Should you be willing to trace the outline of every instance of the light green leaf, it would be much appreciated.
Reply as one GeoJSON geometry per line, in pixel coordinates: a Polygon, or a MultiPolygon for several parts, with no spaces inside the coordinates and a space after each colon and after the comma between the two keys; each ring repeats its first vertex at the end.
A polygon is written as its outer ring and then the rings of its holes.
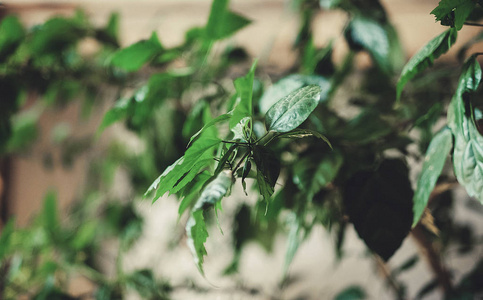
{"type": "Polygon", "coordinates": [[[164,51],[164,49],[159,40],[155,32],[153,32],[149,40],[143,40],[131,45],[116,52],[113,56],[111,60],[111,64],[116,67],[123,69],[130,72],[139,70],[143,65],[164,51]]]}
{"type": "Polygon", "coordinates": [[[475,7],[476,3],[474,0],[441,0],[438,5],[431,13],[436,16],[436,21],[441,21],[442,25],[450,25],[454,26],[456,30],[460,30],[467,18],[475,7]],[[454,24],[446,24],[446,20],[454,24]]]}
{"type": "Polygon", "coordinates": [[[348,42],[356,47],[361,47],[369,52],[369,53],[377,65],[382,71],[387,72],[391,71],[392,68],[390,58],[390,41],[387,33],[385,29],[382,25],[371,19],[361,17],[357,17],[352,20],[347,28],[346,35],[348,42]]]}
{"type": "Polygon", "coordinates": [[[234,83],[238,96],[237,102],[235,107],[233,110],[233,115],[231,119],[229,125],[232,130],[239,122],[248,117],[251,117],[253,109],[252,106],[253,86],[254,78],[254,74],[257,63],[256,60],[252,65],[247,75],[243,77],[236,79],[234,83]]]}
{"type": "Polygon", "coordinates": [[[304,75],[294,74],[286,77],[280,80],[275,84],[270,87],[262,96],[259,103],[260,111],[263,114],[267,112],[275,103],[285,96],[294,91],[302,87],[313,84],[318,85],[322,88],[319,102],[325,102],[328,98],[331,87],[330,81],[325,78],[325,77],[313,75],[312,76],[304,75]]]}
{"type": "Polygon", "coordinates": [[[304,122],[318,105],[322,88],[317,85],[309,85],[293,92],[281,99],[268,110],[265,117],[265,122],[268,130],[279,132],[287,132],[294,129],[304,122]]]}
{"type": "Polygon", "coordinates": [[[191,137],[189,142],[188,144],[189,146],[192,142],[194,140],[201,134],[206,130],[211,127],[217,124],[230,119],[232,117],[232,113],[234,112],[229,112],[224,114],[223,114],[213,119],[207,123],[196,133],[191,137]]]}
{"type": "Polygon", "coordinates": [[[186,186],[182,193],[183,198],[180,203],[178,210],[178,218],[182,215],[190,205],[194,204],[195,200],[197,200],[200,194],[200,192],[203,187],[208,181],[208,180],[212,178],[211,174],[207,171],[205,171],[200,173],[196,176],[194,180],[195,180],[194,184],[186,186]]]}
{"type": "Polygon", "coordinates": [[[186,230],[188,238],[187,243],[193,255],[195,264],[202,275],[204,276],[204,272],[203,267],[204,257],[207,253],[204,243],[206,242],[208,236],[209,236],[206,225],[203,215],[203,210],[197,210],[192,212],[190,217],[186,225],[186,230]]]}
{"type": "Polygon", "coordinates": [[[205,28],[205,34],[207,39],[212,40],[217,40],[232,36],[235,32],[246,26],[251,23],[251,21],[242,16],[232,12],[228,10],[228,6],[229,0],[214,0],[212,3],[209,19],[207,24],[205,28]]]}
{"type": "Polygon", "coordinates": [[[3,260],[8,253],[10,249],[11,245],[12,235],[14,231],[15,220],[12,217],[5,225],[2,229],[1,233],[0,234],[0,261],[4,262],[3,261],[3,260]]]}
{"type": "Polygon", "coordinates": [[[447,52],[456,41],[457,35],[457,30],[450,28],[433,39],[417,52],[404,67],[397,84],[397,99],[399,99],[406,83],[423,70],[432,65],[433,61],[443,54],[447,52]]]}
{"type": "Polygon", "coordinates": [[[100,125],[97,131],[97,135],[98,134],[102,133],[106,128],[119,121],[127,117],[127,111],[130,99],[131,98],[123,98],[119,100],[118,100],[113,108],[107,111],[104,116],[100,125]]]}
{"type": "Polygon", "coordinates": [[[428,202],[429,197],[434,188],[437,181],[441,173],[448,155],[452,146],[452,134],[449,128],[444,128],[433,137],[427,150],[421,172],[413,199],[414,206],[413,207],[414,217],[412,226],[414,227],[419,221],[428,202]]]}
{"type": "Polygon", "coordinates": [[[25,31],[17,16],[12,16],[7,16],[1,21],[0,28],[0,61],[4,61],[10,54],[12,54],[23,39],[25,35],[25,31]]]}
{"type": "Polygon", "coordinates": [[[283,271],[284,276],[286,276],[288,272],[289,267],[293,260],[298,249],[304,238],[303,229],[300,223],[300,221],[296,214],[292,212],[288,217],[288,221],[289,231],[287,239],[287,247],[284,264],[283,271]]]}
{"type": "Polygon", "coordinates": [[[153,202],[155,201],[169,191],[170,194],[178,192],[182,188],[191,180],[192,180],[201,169],[209,165],[210,162],[213,161],[213,155],[212,151],[221,141],[220,139],[208,138],[200,138],[194,142],[190,148],[189,147],[184,156],[171,165],[158,177],[148,189],[144,196],[146,196],[156,189],[157,189],[153,202]]]}
{"type": "Polygon", "coordinates": [[[457,90],[452,100],[448,109],[448,125],[451,129],[455,138],[454,144],[453,161],[454,169],[457,179],[466,189],[469,195],[478,198],[483,204],[483,137],[479,132],[476,126],[475,121],[472,117],[475,112],[471,111],[466,111],[466,107],[473,110],[471,103],[471,93],[476,91],[481,80],[482,74],[481,68],[475,56],[471,56],[464,65],[457,90]]]}
{"type": "Polygon", "coordinates": [[[57,198],[57,193],[51,190],[45,195],[44,202],[42,214],[43,223],[47,231],[51,234],[56,232],[60,226],[59,215],[58,217],[57,198]]]}
{"type": "Polygon", "coordinates": [[[209,206],[213,206],[225,196],[230,193],[229,192],[233,183],[233,173],[229,170],[225,170],[217,175],[214,180],[209,183],[205,188],[201,194],[192,210],[201,210],[209,206]]]}

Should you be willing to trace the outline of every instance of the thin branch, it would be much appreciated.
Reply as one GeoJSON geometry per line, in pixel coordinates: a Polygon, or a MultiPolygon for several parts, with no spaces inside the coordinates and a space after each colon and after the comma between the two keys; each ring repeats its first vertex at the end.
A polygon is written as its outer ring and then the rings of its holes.
{"type": "Polygon", "coordinates": [[[472,22],[465,22],[462,24],[470,26],[483,27],[483,24],[476,23],[472,22]]]}
{"type": "Polygon", "coordinates": [[[381,273],[387,281],[388,285],[391,287],[395,294],[397,299],[400,300],[404,300],[405,298],[403,297],[404,293],[404,290],[400,283],[396,281],[394,277],[391,273],[391,271],[387,265],[378,255],[374,255],[375,260],[379,269],[381,273]]]}

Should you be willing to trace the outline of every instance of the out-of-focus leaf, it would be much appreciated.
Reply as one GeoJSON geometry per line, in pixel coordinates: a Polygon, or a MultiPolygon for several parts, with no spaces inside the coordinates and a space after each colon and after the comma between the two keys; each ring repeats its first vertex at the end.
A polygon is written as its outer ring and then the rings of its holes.
{"type": "Polygon", "coordinates": [[[286,275],[288,271],[289,267],[293,260],[298,249],[304,238],[303,231],[302,233],[303,228],[301,225],[301,221],[298,216],[294,212],[289,216],[288,221],[289,231],[287,239],[287,247],[284,264],[283,271],[284,275],[286,275]]]}
{"type": "Polygon", "coordinates": [[[342,0],[319,0],[319,4],[321,8],[326,9],[332,9],[338,6],[341,1],[342,0]]]}
{"type": "Polygon", "coordinates": [[[37,122],[40,116],[41,110],[37,107],[33,108],[18,114],[12,118],[12,132],[7,143],[7,151],[10,152],[20,151],[26,148],[33,143],[36,139],[38,135],[37,122]]]}
{"type": "Polygon", "coordinates": [[[296,128],[306,120],[312,112],[318,105],[322,89],[317,85],[309,85],[309,86],[298,89],[292,92],[274,104],[267,112],[265,116],[265,123],[268,130],[279,132],[287,132],[296,128]]]}
{"type": "Polygon", "coordinates": [[[5,61],[15,50],[21,42],[25,35],[25,31],[22,25],[19,20],[16,16],[11,15],[5,17],[2,21],[0,25],[0,62],[5,61]]]}
{"type": "Polygon", "coordinates": [[[60,17],[55,17],[50,19],[34,31],[29,49],[34,56],[39,56],[53,54],[57,55],[59,53],[63,51],[68,47],[74,45],[84,34],[86,30],[83,24],[80,24],[74,20],[60,17]]]}
{"type": "Polygon", "coordinates": [[[472,0],[441,0],[436,8],[431,11],[431,14],[435,15],[437,21],[441,21],[441,25],[448,25],[455,28],[456,30],[460,30],[469,15],[470,15],[476,4],[476,2],[472,0]]]}
{"type": "Polygon", "coordinates": [[[408,81],[428,67],[432,65],[433,61],[449,50],[456,41],[457,35],[457,30],[450,28],[433,39],[429,42],[412,57],[408,63],[404,66],[397,84],[397,99],[399,99],[404,87],[408,81]]]}
{"type": "Polygon", "coordinates": [[[50,190],[46,195],[44,199],[44,203],[42,213],[42,220],[46,230],[51,234],[55,234],[60,227],[60,223],[59,218],[57,204],[57,192],[50,190]]]}
{"type": "Polygon", "coordinates": [[[358,286],[350,286],[337,294],[334,299],[335,300],[361,300],[366,299],[366,294],[362,288],[358,286]]]}
{"type": "Polygon", "coordinates": [[[307,196],[310,199],[323,188],[327,186],[336,176],[343,162],[343,158],[341,154],[332,151],[328,153],[315,153],[298,160],[294,165],[293,172],[293,181],[307,196]]]}
{"type": "Polygon", "coordinates": [[[414,227],[419,221],[428,202],[429,197],[434,188],[444,166],[444,164],[451,149],[452,145],[452,132],[447,128],[445,128],[434,136],[427,150],[422,169],[414,196],[413,201],[414,204],[413,209],[414,217],[412,226],[414,227]]]}
{"type": "Polygon", "coordinates": [[[4,257],[7,255],[9,250],[10,250],[11,244],[11,238],[15,228],[14,227],[15,220],[12,217],[5,225],[2,229],[0,237],[0,243],[1,247],[0,248],[0,262],[3,261],[4,257]]]}
{"type": "Polygon", "coordinates": [[[418,292],[415,298],[415,299],[419,300],[420,299],[424,299],[424,297],[439,287],[439,283],[437,279],[432,279],[434,280],[431,280],[422,287],[418,292]]]}
{"type": "Polygon", "coordinates": [[[297,128],[287,132],[277,135],[277,138],[288,138],[292,139],[296,138],[315,137],[321,139],[325,142],[332,148],[332,146],[327,138],[327,137],[316,131],[308,129],[297,128]]]}
{"type": "Polygon", "coordinates": [[[130,72],[139,70],[144,64],[148,62],[156,56],[162,53],[164,49],[159,40],[156,33],[154,31],[149,39],[137,42],[131,45],[116,52],[113,56],[111,60],[111,64],[116,67],[123,69],[130,72]]]}
{"type": "Polygon", "coordinates": [[[209,19],[207,24],[205,28],[205,34],[207,39],[212,40],[217,40],[232,36],[235,32],[246,26],[251,23],[251,21],[240,15],[232,12],[228,10],[229,0],[214,0],[212,3],[209,19]]]}
{"type": "Polygon", "coordinates": [[[252,116],[252,110],[253,112],[252,103],[254,75],[257,62],[256,60],[252,65],[247,75],[239,78],[234,81],[234,83],[239,99],[235,105],[236,105],[233,110],[233,114],[229,124],[232,130],[239,122],[248,117],[248,118],[252,116]]]}
{"type": "Polygon", "coordinates": [[[103,29],[99,30],[96,31],[96,38],[101,41],[107,44],[109,44],[115,47],[119,47],[119,13],[115,12],[113,12],[110,16],[108,21],[106,25],[103,29]]]}
{"type": "Polygon", "coordinates": [[[204,276],[203,264],[204,258],[203,258],[207,253],[206,249],[204,245],[208,236],[208,233],[203,215],[203,210],[197,210],[192,212],[190,217],[186,225],[186,230],[188,238],[187,242],[190,249],[194,257],[195,264],[202,275],[204,276]]]}
{"type": "Polygon", "coordinates": [[[103,131],[108,127],[117,122],[127,117],[127,111],[130,99],[128,98],[123,98],[116,102],[115,106],[113,108],[106,112],[98,129],[97,134],[99,134],[103,131]]]}
{"type": "Polygon", "coordinates": [[[448,124],[455,138],[454,145],[453,159],[454,171],[459,183],[465,187],[469,195],[478,198],[483,204],[483,137],[480,133],[475,123],[473,107],[471,101],[471,93],[476,91],[481,80],[482,74],[481,68],[475,56],[471,56],[464,65],[457,90],[451,101],[448,111],[448,124]]]}
{"type": "Polygon", "coordinates": [[[158,299],[160,300],[167,299],[167,292],[169,292],[171,288],[169,285],[163,284],[158,284],[152,270],[148,269],[141,269],[143,270],[138,270],[132,273],[127,276],[127,286],[137,291],[143,299],[158,299]]]}
{"type": "Polygon", "coordinates": [[[481,278],[483,278],[483,260],[480,259],[475,265],[475,267],[462,278],[459,283],[455,290],[448,294],[445,298],[445,300],[474,299],[483,292],[483,287],[481,284],[481,278]]]}
{"type": "Polygon", "coordinates": [[[417,255],[413,255],[415,256],[412,256],[408,259],[401,265],[396,268],[393,269],[392,274],[393,276],[397,276],[397,275],[414,267],[419,261],[419,256],[417,255]]]}
{"type": "Polygon", "coordinates": [[[98,222],[94,221],[89,221],[87,222],[82,224],[78,229],[74,238],[71,243],[71,245],[74,249],[79,250],[83,249],[91,243],[92,243],[97,233],[98,227],[99,226],[98,222]]]}
{"type": "Polygon", "coordinates": [[[305,86],[314,84],[319,85],[321,89],[320,98],[319,102],[323,102],[327,100],[331,86],[330,82],[325,77],[313,75],[313,76],[294,74],[295,75],[290,75],[280,80],[275,84],[268,89],[263,95],[259,103],[260,111],[262,114],[267,112],[275,103],[287,95],[296,90],[305,86]]]}
{"type": "Polygon", "coordinates": [[[372,108],[368,108],[363,111],[357,116],[351,120],[349,122],[344,130],[344,138],[351,142],[356,142],[362,144],[366,144],[381,138],[391,133],[393,130],[389,124],[385,121],[381,119],[380,112],[372,108]]]}
{"type": "Polygon", "coordinates": [[[390,72],[392,69],[392,65],[390,59],[390,41],[384,27],[375,21],[367,18],[357,17],[351,21],[346,30],[345,35],[349,45],[354,50],[364,49],[369,52],[374,61],[380,69],[386,73],[390,72]]]}
{"type": "Polygon", "coordinates": [[[413,192],[408,177],[408,169],[403,161],[396,159],[383,161],[376,171],[361,171],[353,175],[346,183],[344,189],[344,204],[346,211],[358,234],[370,249],[387,261],[399,247],[411,228],[413,218],[412,207],[413,192]]]}

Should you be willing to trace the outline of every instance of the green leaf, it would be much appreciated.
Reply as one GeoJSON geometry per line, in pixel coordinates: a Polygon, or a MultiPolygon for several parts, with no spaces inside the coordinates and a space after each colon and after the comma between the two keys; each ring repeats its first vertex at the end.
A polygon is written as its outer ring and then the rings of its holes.
{"type": "Polygon", "coordinates": [[[179,218],[184,213],[189,206],[193,204],[199,198],[199,193],[205,185],[212,177],[208,171],[205,171],[198,174],[194,179],[194,183],[186,186],[183,190],[182,194],[183,198],[179,205],[178,212],[179,218]]]}
{"type": "Polygon", "coordinates": [[[306,120],[312,112],[318,105],[322,89],[317,85],[309,85],[309,86],[298,89],[276,102],[267,112],[265,118],[265,122],[268,130],[279,132],[287,132],[296,128],[306,120]]]}
{"type": "Polygon", "coordinates": [[[235,87],[239,98],[234,109],[233,110],[233,115],[231,119],[229,125],[232,130],[239,122],[248,117],[251,117],[253,109],[252,106],[253,86],[254,78],[254,74],[257,63],[256,60],[252,65],[247,75],[243,77],[236,79],[234,82],[235,87]]]}
{"type": "Polygon", "coordinates": [[[76,250],[81,250],[88,246],[88,245],[92,243],[97,233],[99,227],[99,223],[95,221],[89,221],[85,223],[84,223],[77,229],[76,234],[74,238],[71,243],[72,248],[76,250]]]}
{"type": "Polygon", "coordinates": [[[151,60],[156,56],[162,53],[164,49],[159,40],[155,32],[153,32],[149,40],[143,40],[129,46],[118,51],[112,56],[111,63],[114,66],[125,70],[130,72],[139,70],[143,65],[151,60]]]}
{"type": "Polygon", "coordinates": [[[332,146],[327,137],[316,131],[308,129],[297,128],[288,132],[282,133],[278,135],[277,134],[277,138],[288,138],[292,139],[296,138],[315,137],[321,139],[325,142],[332,148],[332,146]]]}
{"type": "Polygon", "coordinates": [[[46,195],[44,199],[44,203],[42,213],[42,218],[45,229],[51,234],[53,234],[60,228],[60,224],[57,205],[57,192],[50,190],[46,195]]]}
{"type": "Polygon", "coordinates": [[[259,103],[260,111],[263,114],[267,112],[275,103],[285,96],[294,91],[302,87],[313,84],[318,85],[322,88],[319,102],[323,102],[327,100],[329,95],[329,92],[331,88],[331,84],[329,80],[324,77],[314,75],[310,76],[304,75],[294,74],[286,77],[280,80],[266,91],[261,98],[259,103]]]}
{"type": "Polygon", "coordinates": [[[0,246],[1,244],[0,251],[0,262],[3,262],[3,260],[10,250],[11,246],[12,235],[15,229],[14,224],[15,226],[15,221],[12,217],[5,225],[2,229],[0,237],[0,246]]]}
{"type": "Polygon", "coordinates": [[[457,90],[451,101],[448,111],[448,125],[453,133],[455,139],[454,143],[453,162],[455,174],[459,183],[465,187],[469,195],[478,198],[483,204],[483,137],[479,132],[474,119],[474,114],[471,101],[471,94],[476,91],[481,80],[482,74],[481,68],[475,56],[471,56],[464,65],[457,90]]]}
{"type": "Polygon", "coordinates": [[[233,173],[229,170],[225,170],[217,175],[214,180],[209,183],[204,189],[196,203],[193,209],[194,211],[203,209],[210,206],[213,206],[229,193],[230,190],[233,183],[233,173]]]}
{"type": "Polygon", "coordinates": [[[206,130],[211,127],[217,124],[218,123],[220,123],[230,119],[232,116],[232,112],[227,112],[229,113],[223,114],[213,119],[207,123],[197,132],[191,137],[189,142],[188,144],[189,146],[192,142],[194,140],[201,134],[206,130]]]}
{"type": "Polygon", "coordinates": [[[297,160],[293,168],[293,181],[307,196],[310,199],[324,187],[335,179],[343,162],[343,156],[337,152],[332,151],[332,152],[321,154],[312,154],[297,160]]]}
{"type": "Polygon", "coordinates": [[[453,137],[449,128],[445,128],[434,136],[427,150],[421,172],[413,200],[414,205],[413,208],[414,217],[412,226],[414,227],[419,221],[428,202],[429,197],[434,188],[437,181],[441,173],[448,155],[452,147],[452,141],[453,137]]]}
{"type": "Polygon", "coordinates": [[[388,135],[394,131],[386,121],[381,118],[381,113],[372,107],[368,107],[368,108],[364,110],[358,115],[350,121],[344,129],[343,133],[346,140],[352,142],[352,143],[356,142],[360,144],[366,144],[372,142],[388,135]]]}
{"type": "Polygon", "coordinates": [[[207,39],[212,40],[217,40],[232,36],[235,32],[246,26],[251,23],[251,21],[242,16],[232,12],[228,10],[228,6],[229,0],[214,0],[212,3],[209,19],[207,24],[205,28],[205,34],[207,39]]]}
{"type": "Polygon", "coordinates": [[[361,287],[357,286],[351,286],[338,293],[334,299],[335,300],[361,300],[366,299],[366,295],[364,291],[361,287]]]}
{"type": "Polygon", "coordinates": [[[301,222],[298,217],[295,213],[291,213],[288,218],[289,233],[287,239],[287,247],[284,264],[283,271],[284,276],[286,276],[288,272],[289,267],[293,260],[298,249],[304,238],[303,229],[301,222]]]}
{"type": "Polygon", "coordinates": [[[430,41],[412,57],[408,63],[404,66],[397,84],[397,99],[399,99],[404,87],[408,81],[428,67],[432,65],[433,61],[449,50],[456,41],[457,35],[457,30],[450,28],[430,41]]]}
{"type": "Polygon", "coordinates": [[[204,276],[203,264],[204,258],[203,258],[207,253],[206,249],[204,245],[208,236],[208,233],[205,221],[203,215],[203,210],[197,210],[192,212],[190,217],[186,225],[186,230],[188,238],[187,242],[190,249],[194,257],[194,261],[200,273],[204,276]]]}
{"type": "Polygon", "coordinates": [[[13,53],[22,41],[25,35],[25,31],[22,25],[19,20],[17,16],[7,16],[1,21],[0,28],[0,62],[5,61],[7,57],[13,53]]]}
{"type": "Polygon", "coordinates": [[[200,138],[194,142],[190,148],[186,151],[185,155],[167,168],[153,183],[148,189],[145,196],[157,188],[156,194],[153,201],[155,201],[169,191],[170,194],[178,192],[182,188],[191,180],[195,177],[199,170],[207,166],[213,159],[213,155],[212,151],[221,141],[220,139],[208,138],[200,138]]]}
{"type": "Polygon", "coordinates": [[[450,25],[457,30],[461,29],[464,23],[475,7],[476,3],[474,0],[441,0],[436,8],[430,13],[436,16],[436,21],[441,21],[441,25],[450,25]]]}
{"type": "Polygon", "coordinates": [[[98,128],[97,133],[98,134],[102,133],[106,128],[117,122],[126,118],[128,114],[128,110],[130,99],[131,98],[123,98],[119,100],[118,100],[113,108],[107,111],[104,116],[100,125],[98,128]]]}
{"type": "Polygon", "coordinates": [[[350,47],[355,50],[364,49],[369,52],[374,61],[381,70],[387,73],[391,71],[392,67],[390,59],[390,41],[387,33],[384,27],[377,22],[371,19],[360,17],[356,17],[351,21],[346,30],[345,35],[350,47]]]}

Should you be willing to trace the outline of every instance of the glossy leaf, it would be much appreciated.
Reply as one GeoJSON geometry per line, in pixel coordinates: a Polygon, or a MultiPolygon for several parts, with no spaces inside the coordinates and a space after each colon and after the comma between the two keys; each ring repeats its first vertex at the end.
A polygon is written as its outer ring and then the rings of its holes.
{"type": "Polygon", "coordinates": [[[155,32],[153,32],[149,40],[143,40],[131,45],[116,52],[113,56],[110,63],[114,66],[130,72],[139,70],[142,66],[148,62],[156,56],[162,53],[164,49],[159,40],[155,32]]]}
{"type": "Polygon", "coordinates": [[[414,217],[412,226],[414,227],[419,221],[428,202],[429,197],[435,186],[444,166],[445,162],[452,147],[452,141],[453,137],[451,131],[447,128],[445,128],[437,134],[432,139],[426,153],[422,168],[421,174],[419,176],[417,187],[414,195],[413,202],[414,204],[413,209],[414,217]]]}
{"type": "Polygon", "coordinates": [[[247,75],[243,77],[236,79],[234,82],[235,87],[239,98],[234,109],[233,110],[233,114],[229,124],[232,130],[239,122],[248,117],[251,117],[253,109],[252,106],[253,86],[254,78],[254,74],[257,63],[256,60],[252,65],[247,75]]]}
{"type": "Polygon", "coordinates": [[[346,30],[346,38],[351,48],[357,50],[359,48],[366,49],[380,69],[386,72],[391,71],[390,50],[390,41],[386,31],[382,25],[371,19],[360,17],[356,17],[351,21],[346,30]]]}
{"type": "Polygon", "coordinates": [[[285,96],[294,91],[305,86],[313,84],[321,86],[321,91],[320,98],[319,102],[325,102],[328,98],[329,92],[331,88],[331,84],[328,79],[322,76],[311,76],[295,74],[294,75],[290,75],[280,80],[269,88],[263,95],[259,103],[259,107],[262,114],[267,112],[275,103],[285,96]]]}
{"type": "Polygon", "coordinates": [[[225,170],[217,175],[214,180],[209,183],[204,189],[192,210],[200,210],[210,206],[213,206],[224,197],[228,194],[231,188],[233,181],[233,176],[230,170],[225,170]]]}
{"type": "Polygon", "coordinates": [[[228,10],[229,0],[214,0],[212,3],[210,14],[205,30],[206,37],[211,40],[217,40],[229,37],[233,35],[237,31],[251,23],[251,21],[240,15],[232,12],[228,10]]]}
{"type": "Polygon", "coordinates": [[[206,249],[204,245],[208,236],[209,236],[203,214],[203,210],[197,210],[192,212],[190,217],[186,225],[186,230],[188,238],[187,243],[193,255],[195,264],[200,272],[204,277],[204,272],[203,267],[204,257],[207,253],[206,249]]]}
{"type": "Polygon", "coordinates": [[[404,87],[408,81],[428,67],[432,65],[433,61],[443,54],[447,52],[456,41],[457,35],[457,31],[451,28],[440,34],[429,42],[412,57],[408,63],[404,66],[397,84],[397,99],[399,99],[404,87]]]}
{"type": "Polygon", "coordinates": [[[435,15],[437,21],[441,21],[441,25],[449,25],[457,30],[461,29],[464,23],[475,7],[476,3],[474,0],[441,0],[436,8],[431,11],[431,14],[435,15]]]}
{"type": "Polygon", "coordinates": [[[465,187],[469,195],[478,198],[483,204],[483,163],[483,137],[479,132],[474,120],[471,102],[471,93],[476,91],[481,80],[482,74],[481,68],[475,56],[471,56],[464,65],[457,90],[450,104],[448,111],[448,124],[452,131],[455,139],[454,143],[453,162],[455,174],[459,183],[465,187]]]}
{"type": "Polygon", "coordinates": [[[19,20],[16,16],[7,16],[1,21],[0,28],[0,62],[5,60],[8,56],[14,52],[17,47],[22,41],[25,35],[25,31],[22,25],[19,20]]]}
{"type": "Polygon", "coordinates": [[[318,105],[322,89],[317,85],[309,85],[309,86],[301,88],[293,92],[276,102],[267,112],[265,116],[265,123],[269,131],[283,132],[287,132],[296,128],[306,120],[312,112],[318,105]]]}

